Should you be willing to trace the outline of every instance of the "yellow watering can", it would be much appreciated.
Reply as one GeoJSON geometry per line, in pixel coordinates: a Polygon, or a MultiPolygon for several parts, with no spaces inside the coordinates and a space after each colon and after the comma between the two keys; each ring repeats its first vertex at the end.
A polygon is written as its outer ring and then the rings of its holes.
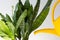
{"type": "Polygon", "coordinates": [[[37,34],[42,32],[52,34],[59,36],[60,36],[60,15],[55,21],[54,18],[54,12],[56,7],[60,2],[60,0],[57,0],[57,1],[54,5],[52,9],[52,20],[54,27],[55,28],[47,28],[35,31],[34,34],[37,34]]]}

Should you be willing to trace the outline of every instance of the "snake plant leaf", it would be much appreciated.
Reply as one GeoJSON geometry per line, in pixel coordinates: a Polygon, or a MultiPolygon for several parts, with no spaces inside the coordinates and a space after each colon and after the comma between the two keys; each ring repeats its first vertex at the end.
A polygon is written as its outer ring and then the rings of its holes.
{"type": "Polygon", "coordinates": [[[12,21],[9,15],[7,13],[6,16],[5,20],[11,22],[12,22],[12,21]]]}
{"type": "Polygon", "coordinates": [[[31,22],[32,21],[33,11],[33,6],[32,5],[28,8],[27,13],[27,17],[25,19],[26,23],[27,21],[31,22]]]}
{"type": "Polygon", "coordinates": [[[17,29],[17,31],[15,35],[19,38],[21,38],[21,28],[20,27],[17,29]],[[17,35],[16,34],[17,34],[17,35]]]}
{"type": "Polygon", "coordinates": [[[35,21],[34,20],[32,30],[34,30],[40,26],[43,22],[47,16],[49,12],[51,1],[52,3],[52,0],[48,0],[47,4],[45,6],[42,11],[37,17],[35,21]]]}
{"type": "Polygon", "coordinates": [[[20,2],[17,3],[15,8],[13,18],[15,26],[16,24],[16,23],[18,19],[22,12],[22,8],[23,4],[22,5],[21,0],[18,1],[20,2]]]}
{"type": "Polygon", "coordinates": [[[21,23],[24,18],[25,20],[25,18],[27,15],[27,10],[25,10],[21,15],[18,20],[16,24],[16,29],[18,29],[18,28],[21,23]]]}
{"type": "Polygon", "coordinates": [[[37,2],[34,8],[34,10],[33,19],[31,20],[34,20],[36,16],[38,13],[38,12],[40,5],[40,0],[37,0],[37,2]]]}
{"type": "Polygon", "coordinates": [[[3,19],[5,18],[4,14],[3,16],[1,12],[0,15],[3,19]]]}
{"type": "Polygon", "coordinates": [[[20,32],[21,36],[23,36],[25,32],[24,28],[25,30],[25,20],[23,19],[20,25],[20,32]]]}
{"type": "Polygon", "coordinates": [[[29,0],[26,0],[24,5],[24,9],[28,9],[30,7],[30,3],[29,0]]]}
{"type": "Polygon", "coordinates": [[[18,9],[16,12],[16,19],[17,21],[22,12],[21,6],[19,4],[18,9]]]}
{"type": "Polygon", "coordinates": [[[27,16],[26,20],[27,18],[26,22],[26,26],[29,25],[27,28],[30,29],[28,27],[32,28],[31,27],[32,23],[33,11],[33,6],[31,5],[28,10],[27,12],[27,16]]]}
{"type": "Polygon", "coordinates": [[[22,12],[22,9],[23,5],[21,1],[22,0],[19,0],[19,3],[17,5],[19,6],[15,6],[19,9],[16,11],[16,19],[17,21],[20,16],[22,12]]]}
{"type": "Polygon", "coordinates": [[[17,28],[17,32],[18,36],[16,37],[21,38],[22,37],[25,31],[24,29],[25,27],[25,23],[24,19],[23,19],[18,29],[17,28]]]}
{"type": "Polygon", "coordinates": [[[22,2],[20,1],[22,0],[19,0],[19,4],[23,6],[22,2]]]}
{"type": "Polygon", "coordinates": [[[16,24],[16,11],[18,10],[18,6],[17,8],[18,4],[17,2],[14,12],[12,19],[13,17],[13,24],[16,25],[15,22],[16,24]]]}
{"type": "Polygon", "coordinates": [[[35,29],[40,26],[45,19],[49,11],[49,7],[43,11],[41,15],[40,13],[40,16],[34,21],[33,26],[34,26],[33,29],[35,29]],[[43,15],[43,13],[44,13],[44,14],[43,15]]]}
{"type": "Polygon", "coordinates": [[[3,16],[2,13],[0,13],[0,15],[2,18],[2,20],[6,22],[7,21],[13,22],[12,21],[9,15],[7,13],[5,18],[4,14],[3,16]]]}
{"type": "Polygon", "coordinates": [[[31,20],[31,18],[33,14],[33,6],[31,5],[28,10],[28,11],[27,15],[30,20],[31,20]]]}
{"type": "Polygon", "coordinates": [[[30,27],[27,21],[25,25],[25,31],[26,29],[25,34],[28,34],[29,36],[29,31],[30,27]]]}
{"type": "Polygon", "coordinates": [[[5,19],[5,17],[1,12],[0,15],[1,16],[3,21],[7,21],[5,19]]]}
{"type": "Polygon", "coordinates": [[[14,25],[10,22],[6,22],[8,26],[8,27],[12,32],[14,34],[15,29],[14,25]]]}

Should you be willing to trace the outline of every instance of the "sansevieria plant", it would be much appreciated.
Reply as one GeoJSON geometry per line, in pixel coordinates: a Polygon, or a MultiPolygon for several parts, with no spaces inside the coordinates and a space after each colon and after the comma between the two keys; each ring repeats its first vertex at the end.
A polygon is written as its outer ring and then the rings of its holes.
{"type": "Polygon", "coordinates": [[[54,28],[43,28],[45,29],[35,31],[34,34],[37,34],[43,32],[43,33],[47,33],[55,35],[60,37],[60,16],[57,17],[59,18],[54,19],[54,12],[56,7],[60,2],[60,0],[56,0],[56,1],[53,6],[52,9],[52,22],[54,26],[54,28]]]}
{"type": "Polygon", "coordinates": [[[14,11],[12,17],[10,17],[7,13],[5,17],[4,15],[0,13],[0,15],[2,18],[0,21],[0,36],[6,40],[10,40],[8,39],[13,40],[18,40],[15,38],[18,38],[20,40],[28,40],[30,33],[40,26],[43,22],[47,16],[49,12],[50,8],[50,7],[52,0],[48,0],[46,4],[38,16],[37,16],[40,5],[40,0],[37,0],[37,2],[33,10],[33,6],[30,4],[29,0],[26,0],[24,6],[21,1],[22,0],[17,0],[20,2],[17,3],[14,11]]]}

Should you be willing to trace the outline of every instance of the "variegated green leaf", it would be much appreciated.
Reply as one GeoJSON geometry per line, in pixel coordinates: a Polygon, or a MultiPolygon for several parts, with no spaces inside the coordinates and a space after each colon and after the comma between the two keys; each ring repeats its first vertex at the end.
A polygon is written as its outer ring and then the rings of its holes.
{"type": "Polygon", "coordinates": [[[21,4],[23,6],[22,2],[20,1],[22,0],[19,0],[19,4],[21,4]]]}
{"type": "Polygon", "coordinates": [[[12,21],[9,15],[7,13],[6,16],[5,20],[11,22],[12,22],[12,21]]]}
{"type": "Polygon", "coordinates": [[[30,20],[32,19],[33,11],[33,6],[31,5],[28,9],[27,13],[28,11],[27,16],[30,20]]]}
{"type": "Polygon", "coordinates": [[[49,12],[50,7],[52,0],[48,0],[48,1],[45,6],[41,12],[37,17],[35,21],[34,20],[32,30],[34,30],[40,26],[43,22],[47,16],[49,12]]]}
{"type": "Polygon", "coordinates": [[[37,0],[36,6],[34,8],[34,12],[32,21],[33,20],[34,20],[36,16],[38,13],[38,12],[40,5],[40,0],[37,0]]]}
{"type": "Polygon", "coordinates": [[[0,15],[1,16],[3,21],[7,21],[5,19],[5,17],[1,12],[0,15]]]}
{"type": "Polygon", "coordinates": [[[24,18],[25,20],[25,18],[27,15],[27,10],[25,10],[21,15],[18,20],[16,24],[16,28],[18,28],[21,23],[24,18]]]}
{"type": "Polygon", "coordinates": [[[29,0],[26,0],[23,8],[26,9],[28,9],[30,7],[30,3],[29,0]]]}
{"type": "Polygon", "coordinates": [[[23,5],[21,1],[22,0],[19,0],[19,1],[16,5],[14,12],[13,18],[14,22],[15,27],[16,25],[16,23],[18,19],[22,12],[22,9],[23,5]]]}

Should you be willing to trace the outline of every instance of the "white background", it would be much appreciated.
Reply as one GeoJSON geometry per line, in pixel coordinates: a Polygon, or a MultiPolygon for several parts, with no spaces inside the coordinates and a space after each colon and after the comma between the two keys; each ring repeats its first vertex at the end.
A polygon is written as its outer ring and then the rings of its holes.
{"type": "MultiPolygon", "coordinates": [[[[11,8],[12,4],[14,7],[18,1],[19,0],[0,0],[0,14],[1,12],[4,16],[6,13],[9,14],[11,17],[12,13],[12,6],[11,8]]],[[[35,34],[32,32],[29,38],[29,40],[60,40],[60,37],[56,36],[51,34],[41,33],[37,35],[33,35],[35,34]]],[[[52,2],[50,11],[47,17],[43,23],[39,28],[36,29],[39,30],[37,29],[49,28],[54,28],[53,23],[52,25],[51,14],[51,10],[54,3],[55,2],[58,0],[53,0],[53,2],[52,2]]],[[[59,13],[60,9],[59,11],[60,7],[60,3],[56,8],[55,13],[55,17],[56,19],[59,15],[60,17],[60,11],[59,13]]],[[[45,5],[47,1],[48,0],[41,0],[40,9],[39,7],[39,11],[40,13],[42,9],[45,5]]],[[[33,6],[34,8],[35,5],[37,0],[30,0],[30,2],[33,6]]],[[[24,5],[25,0],[22,0],[22,1],[24,5]]],[[[0,40],[2,40],[1,37],[0,40]]]]}

